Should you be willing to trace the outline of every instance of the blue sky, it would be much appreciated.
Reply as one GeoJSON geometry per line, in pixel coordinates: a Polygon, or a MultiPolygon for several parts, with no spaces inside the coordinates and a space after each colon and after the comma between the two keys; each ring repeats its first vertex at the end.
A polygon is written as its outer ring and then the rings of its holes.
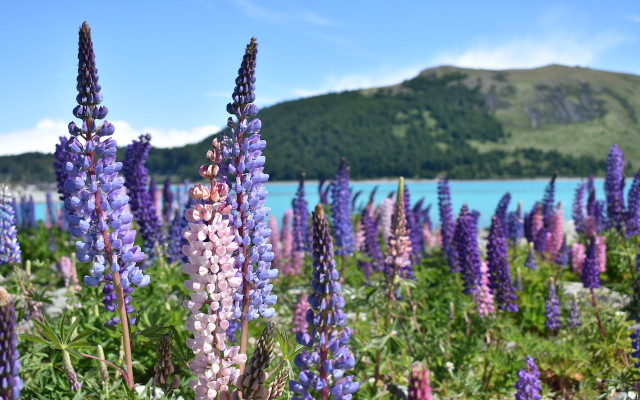
{"type": "Polygon", "coordinates": [[[226,124],[226,109],[244,48],[252,35],[258,38],[257,105],[266,106],[287,100],[329,92],[394,84],[415,76],[420,70],[444,64],[487,69],[529,68],[556,63],[640,74],[640,1],[429,1],[352,1],[234,0],[116,1],[94,2],[0,0],[0,133],[0,155],[36,151],[51,152],[73,117],[77,55],[77,32],[84,19],[91,25],[97,64],[110,121],[116,125],[116,139],[123,146],[142,133],[151,132],[155,146],[168,147],[197,142],[226,124]]]}

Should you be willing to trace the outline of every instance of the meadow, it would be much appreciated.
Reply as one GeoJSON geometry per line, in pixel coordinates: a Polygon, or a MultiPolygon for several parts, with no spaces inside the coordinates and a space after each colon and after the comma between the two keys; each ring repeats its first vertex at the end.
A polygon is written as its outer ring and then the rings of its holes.
{"type": "Polygon", "coordinates": [[[102,103],[90,26],[85,22],[79,30],[78,94],[68,137],[62,137],[55,153],[58,195],[65,205],[61,211],[50,205],[45,221],[36,221],[33,202],[14,198],[4,185],[0,198],[0,399],[317,399],[635,399],[638,395],[640,285],[638,249],[640,230],[640,172],[635,175],[625,194],[625,156],[616,144],[608,152],[603,190],[589,176],[577,185],[572,207],[556,202],[554,175],[530,210],[512,203],[509,192],[496,204],[489,230],[480,230],[472,196],[454,211],[447,176],[438,178],[438,209],[411,198],[411,187],[399,176],[397,189],[379,203],[372,192],[363,207],[350,188],[348,159],[337,160],[334,180],[321,183],[319,204],[307,204],[308,185],[302,175],[295,199],[281,221],[270,217],[268,185],[263,151],[270,141],[262,136],[255,99],[257,41],[252,38],[245,50],[229,106],[228,130],[200,150],[207,161],[198,171],[202,181],[189,187],[187,201],[168,190],[151,189],[146,163],[152,138],[146,134],[127,146],[123,160],[116,160],[117,128],[104,119],[109,111],[102,103]]]}

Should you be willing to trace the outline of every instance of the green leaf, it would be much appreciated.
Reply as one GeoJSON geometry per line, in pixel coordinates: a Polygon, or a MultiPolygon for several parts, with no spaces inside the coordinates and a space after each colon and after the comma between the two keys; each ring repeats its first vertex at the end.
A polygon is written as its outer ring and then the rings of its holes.
{"type": "Polygon", "coordinates": [[[98,332],[97,330],[87,330],[89,331],[84,331],[78,334],[69,344],[71,344],[75,343],[75,342],[83,339],[98,332]]]}
{"type": "Polygon", "coordinates": [[[48,323],[46,319],[44,319],[44,324],[37,321],[33,321],[36,326],[39,330],[41,334],[51,342],[50,345],[55,348],[62,348],[62,344],[59,338],[52,329],[48,323]]]}
{"type": "Polygon", "coordinates": [[[160,325],[154,325],[140,331],[135,334],[137,337],[138,335],[151,339],[158,338],[162,336],[168,332],[166,331],[170,328],[168,326],[160,325]]]}
{"type": "Polygon", "coordinates": [[[47,341],[43,338],[38,336],[26,334],[22,334],[21,336],[20,334],[20,338],[32,341],[38,343],[46,345],[51,345],[50,342],[47,341]]]}

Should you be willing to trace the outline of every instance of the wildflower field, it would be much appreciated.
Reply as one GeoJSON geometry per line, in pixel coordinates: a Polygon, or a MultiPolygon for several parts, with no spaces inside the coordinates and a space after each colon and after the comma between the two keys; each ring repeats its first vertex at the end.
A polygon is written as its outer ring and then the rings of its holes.
{"type": "Polygon", "coordinates": [[[14,197],[4,184],[0,194],[0,399],[381,399],[637,399],[640,358],[640,290],[638,249],[640,230],[640,171],[625,194],[625,156],[615,144],[609,150],[604,188],[596,187],[591,176],[577,186],[572,206],[554,201],[555,175],[531,210],[522,210],[507,192],[497,205],[488,230],[480,229],[472,197],[460,210],[453,210],[447,176],[439,177],[438,199],[411,200],[411,187],[399,176],[397,190],[377,205],[371,192],[365,207],[357,207],[349,185],[348,159],[337,160],[334,179],[321,189],[321,204],[306,204],[304,174],[290,209],[279,222],[270,215],[264,146],[255,99],[257,40],[251,39],[242,58],[228,110],[228,129],[202,150],[201,181],[174,193],[169,179],[159,191],[144,165],[153,139],[147,134],[127,146],[124,160],[116,160],[118,128],[105,120],[109,110],[102,103],[91,31],[86,21],[79,30],[77,97],[68,137],[61,137],[55,153],[58,195],[65,206],[58,211],[50,197],[46,221],[35,221],[34,202],[14,197]]]}

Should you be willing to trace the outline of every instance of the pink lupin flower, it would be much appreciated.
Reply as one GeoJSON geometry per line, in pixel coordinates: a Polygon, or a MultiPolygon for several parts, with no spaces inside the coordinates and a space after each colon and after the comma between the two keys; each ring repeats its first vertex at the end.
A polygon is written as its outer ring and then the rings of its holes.
{"type": "Polygon", "coordinates": [[[355,244],[355,250],[358,251],[364,251],[365,247],[365,237],[366,237],[364,228],[361,220],[358,220],[356,225],[355,244]]]}
{"type": "Polygon", "coordinates": [[[480,317],[483,318],[491,314],[495,313],[494,301],[491,289],[489,288],[488,265],[483,259],[481,262],[481,283],[478,287],[478,290],[472,295],[476,304],[477,310],[480,317]]]}
{"type": "Polygon", "coordinates": [[[598,269],[598,273],[604,273],[606,270],[606,248],[607,250],[606,241],[606,236],[596,236],[595,241],[596,239],[596,257],[598,269]]]}
{"type": "Polygon", "coordinates": [[[577,274],[581,275],[585,257],[585,248],[583,244],[579,243],[573,243],[571,249],[571,259],[572,271],[577,274]]]}
{"type": "Polygon", "coordinates": [[[380,220],[381,227],[382,231],[382,239],[384,243],[387,243],[388,239],[391,234],[391,226],[395,205],[393,198],[388,197],[383,200],[379,206],[380,220]]]}
{"type": "Polygon", "coordinates": [[[431,387],[430,389],[429,370],[421,364],[416,363],[411,366],[410,380],[408,390],[408,400],[432,400],[431,387]]]}
{"type": "Polygon", "coordinates": [[[280,241],[282,248],[282,256],[283,260],[282,264],[282,274],[286,276],[294,273],[294,269],[292,266],[293,236],[291,230],[291,223],[293,212],[293,210],[289,209],[284,212],[282,223],[282,229],[280,233],[280,241]]]}
{"type": "Polygon", "coordinates": [[[563,219],[562,206],[560,202],[557,205],[555,214],[549,217],[549,236],[546,245],[546,250],[549,254],[551,260],[555,260],[560,249],[562,245],[563,239],[563,219]]]}
{"type": "Polygon", "coordinates": [[[293,318],[293,325],[292,332],[299,332],[303,333],[307,332],[308,322],[307,324],[306,317],[307,311],[310,307],[307,297],[306,292],[302,291],[299,298],[294,311],[293,318]]]}
{"type": "Polygon", "coordinates": [[[210,187],[196,185],[189,190],[189,196],[202,202],[194,204],[184,213],[189,225],[182,234],[189,243],[183,247],[183,252],[188,258],[188,262],[183,265],[183,271],[191,277],[185,281],[185,286],[190,292],[190,298],[182,304],[192,313],[187,317],[186,328],[193,333],[193,338],[187,339],[187,346],[195,353],[195,358],[189,364],[190,371],[198,378],[188,383],[198,399],[216,399],[220,393],[228,393],[230,384],[234,385],[239,373],[238,365],[244,365],[247,358],[245,354],[239,354],[239,346],[229,346],[226,339],[226,331],[233,316],[233,301],[235,292],[242,282],[242,278],[235,267],[234,253],[238,248],[233,227],[226,216],[230,211],[230,207],[225,201],[228,189],[226,184],[216,182],[215,177],[218,171],[217,165],[220,161],[220,144],[214,138],[213,149],[206,156],[212,163],[213,168],[200,168],[201,175],[210,180],[210,187]],[[206,305],[206,312],[201,311],[206,305]]]}
{"type": "Polygon", "coordinates": [[[281,246],[279,239],[278,226],[276,218],[272,214],[269,218],[269,228],[271,232],[269,239],[272,246],[272,251],[274,255],[272,262],[272,267],[280,270],[280,265],[282,257],[281,246]]]}

